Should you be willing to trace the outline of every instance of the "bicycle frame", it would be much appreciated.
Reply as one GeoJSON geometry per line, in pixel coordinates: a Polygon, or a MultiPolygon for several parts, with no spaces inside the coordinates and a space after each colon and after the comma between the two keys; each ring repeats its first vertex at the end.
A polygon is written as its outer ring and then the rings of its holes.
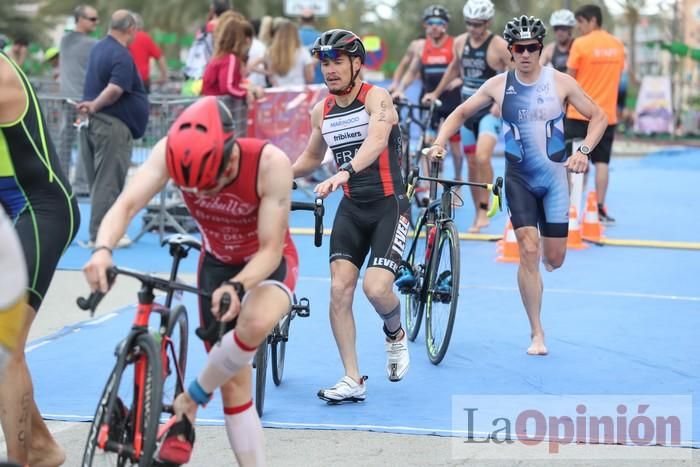
{"type": "MultiPolygon", "coordinates": [[[[167,332],[171,313],[170,307],[175,292],[179,290],[200,293],[198,289],[176,282],[180,262],[195,244],[185,241],[185,245],[176,242],[170,243],[170,253],[174,257],[169,280],[142,275],[126,269],[113,268],[107,273],[110,284],[119,272],[140,279],[142,284],[137,295],[138,303],[135,316],[129,334],[117,346],[115,351],[117,358],[112,380],[103,420],[98,432],[97,447],[105,451],[123,454],[136,461],[140,460],[143,450],[144,437],[142,430],[143,421],[148,419],[147,406],[144,402],[146,392],[151,391],[147,386],[147,362],[143,355],[133,355],[121,350],[136,348],[135,342],[141,335],[149,333],[149,320],[153,312],[160,314],[159,339],[160,344],[159,355],[162,375],[164,381],[169,371],[167,356],[169,351],[175,367],[177,382],[180,388],[184,388],[184,374],[172,340],[167,332]],[[133,393],[135,413],[129,415],[133,418],[133,447],[109,440],[111,419],[114,412],[118,391],[112,389],[120,387],[123,372],[127,364],[132,363],[127,359],[136,357],[134,365],[133,393]],[[165,306],[155,302],[154,288],[167,291],[165,306]]],[[[90,309],[93,314],[98,303],[105,294],[94,293],[87,299],[78,299],[78,305],[84,309],[90,309]]],[[[172,412],[172,407],[163,405],[160,410],[172,412]]]]}
{"type": "Polygon", "coordinates": [[[433,116],[434,110],[441,105],[438,101],[434,101],[428,106],[420,104],[414,104],[407,101],[398,101],[394,103],[398,108],[400,119],[400,124],[402,139],[405,138],[405,149],[401,150],[407,160],[404,177],[407,178],[409,173],[413,167],[418,167],[420,163],[421,151],[425,145],[426,134],[433,116]],[[421,130],[417,150],[413,153],[414,157],[411,159],[410,142],[410,133],[412,124],[416,124],[421,130]],[[400,115],[403,108],[407,109],[406,119],[401,119],[400,115]],[[423,111],[422,118],[416,118],[414,113],[416,110],[423,111]]]}

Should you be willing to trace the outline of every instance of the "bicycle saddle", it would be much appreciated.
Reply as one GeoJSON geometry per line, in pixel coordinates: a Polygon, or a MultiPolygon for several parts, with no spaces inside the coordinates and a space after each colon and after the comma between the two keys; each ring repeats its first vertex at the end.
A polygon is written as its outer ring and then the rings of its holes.
{"type": "Polygon", "coordinates": [[[201,242],[197,239],[192,236],[188,235],[179,234],[175,234],[167,237],[161,241],[161,247],[167,244],[172,245],[186,246],[197,249],[197,250],[201,250],[201,242]]]}

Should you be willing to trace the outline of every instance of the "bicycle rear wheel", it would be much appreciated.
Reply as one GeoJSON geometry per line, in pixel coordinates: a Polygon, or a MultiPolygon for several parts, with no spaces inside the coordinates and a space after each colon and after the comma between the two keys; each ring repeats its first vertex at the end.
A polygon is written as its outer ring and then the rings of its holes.
{"type": "Polygon", "coordinates": [[[426,347],[430,362],[436,365],[443,360],[450,342],[458,303],[460,262],[459,249],[459,237],[453,221],[446,221],[439,230],[439,238],[435,239],[435,249],[431,259],[431,263],[428,284],[426,310],[426,347]]]}
{"type": "Polygon", "coordinates": [[[255,396],[255,404],[256,410],[259,416],[262,417],[264,407],[265,391],[267,370],[268,350],[268,341],[266,338],[258,348],[255,358],[256,379],[255,396]]]}
{"type": "Polygon", "coordinates": [[[286,347],[292,315],[293,311],[290,311],[275,327],[273,331],[273,340],[271,343],[271,361],[273,382],[277,386],[281,385],[284,369],[284,362],[286,351],[286,347]]]}
{"type": "Polygon", "coordinates": [[[410,267],[415,278],[415,284],[405,294],[405,330],[409,340],[414,341],[419,332],[425,304],[424,287],[426,268],[425,262],[428,237],[428,229],[425,224],[425,217],[422,213],[418,219],[418,223],[415,229],[411,247],[409,250],[409,255],[405,262],[408,267],[410,267]]]}
{"type": "Polygon", "coordinates": [[[160,350],[149,333],[141,333],[134,338],[129,347],[122,348],[120,358],[124,361],[124,365],[117,364],[111,373],[99,402],[90,428],[82,462],[82,466],[114,466],[137,465],[141,467],[152,466],[156,444],[156,438],[161,412],[163,373],[160,357],[160,350]],[[99,447],[100,435],[103,429],[107,430],[104,449],[99,447]]]}
{"type": "Polygon", "coordinates": [[[163,392],[163,401],[164,411],[172,414],[172,404],[174,400],[184,389],[184,384],[187,360],[188,342],[188,317],[186,308],[181,304],[171,310],[167,329],[165,334],[171,343],[166,346],[163,356],[164,379],[163,392]]]}

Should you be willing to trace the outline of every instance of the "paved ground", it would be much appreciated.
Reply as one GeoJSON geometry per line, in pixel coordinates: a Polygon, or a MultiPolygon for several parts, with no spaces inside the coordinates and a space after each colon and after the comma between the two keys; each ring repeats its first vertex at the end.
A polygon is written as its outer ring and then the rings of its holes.
{"type": "MultiPolygon", "coordinates": [[[[415,436],[353,431],[333,431],[266,429],[268,464],[272,466],[307,466],[352,465],[371,466],[398,465],[421,466],[457,465],[500,466],[666,466],[670,467],[700,465],[700,450],[657,448],[641,448],[617,446],[581,446],[566,459],[528,447],[508,451],[506,446],[475,444],[466,445],[459,439],[431,436],[415,436]]],[[[76,294],[85,292],[86,286],[79,272],[59,271],[56,276],[30,337],[35,339],[59,330],[65,325],[87,319],[87,314],[73,305],[76,294]]],[[[197,442],[190,466],[222,466],[235,465],[223,427],[197,427],[197,442]]],[[[49,426],[58,441],[67,451],[67,466],[78,466],[88,429],[88,423],[49,422],[49,426]]],[[[103,312],[134,303],[136,282],[125,279],[118,282],[99,308],[103,312]]],[[[3,450],[5,440],[0,440],[3,450]]],[[[40,392],[47,388],[35,388],[40,392]]]]}

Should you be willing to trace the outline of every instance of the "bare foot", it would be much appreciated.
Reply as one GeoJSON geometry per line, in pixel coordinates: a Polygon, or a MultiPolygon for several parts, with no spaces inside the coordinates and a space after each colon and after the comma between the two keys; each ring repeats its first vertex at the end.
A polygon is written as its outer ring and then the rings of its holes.
{"type": "Polygon", "coordinates": [[[468,233],[479,233],[482,228],[486,228],[489,224],[488,220],[482,221],[479,220],[479,216],[478,215],[472,226],[468,228],[468,233]]]}
{"type": "Polygon", "coordinates": [[[527,350],[527,354],[529,355],[544,356],[548,354],[548,351],[544,343],[544,335],[536,335],[532,337],[531,346],[527,350]]]}
{"type": "Polygon", "coordinates": [[[37,446],[36,442],[32,442],[32,446],[28,454],[28,465],[35,467],[55,467],[63,465],[66,459],[65,451],[51,439],[51,443],[41,446],[37,446]]]}

